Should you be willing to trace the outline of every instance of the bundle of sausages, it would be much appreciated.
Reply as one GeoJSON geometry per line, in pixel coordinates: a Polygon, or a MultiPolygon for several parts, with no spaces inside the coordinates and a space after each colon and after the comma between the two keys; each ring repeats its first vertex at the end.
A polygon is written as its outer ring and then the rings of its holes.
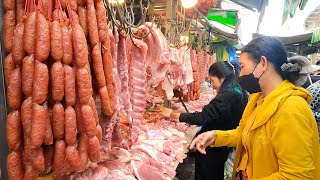
{"type": "Polygon", "coordinates": [[[109,32],[107,23],[106,18],[106,11],[102,0],[96,1],[90,0],[86,0],[87,7],[82,11],[86,11],[86,13],[82,13],[87,15],[87,25],[82,25],[83,28],[87,27],[89,36],[91,51],[92,63],[95,77],[97,85],[97,90],[100,97],[102,113],[107,116],[111,116],[113,114],[115,101],[115,96],[113,83],[112,70],[112,59],[110,43],[109,32]]]}
{"type": "Polygon", "coordinates": [[[38,2],[31,0],[24,1],[5,0],[4,5],[6,12],[4,19],[4,35],[5,49],[8,53],[4,62],[5,78],[7,90],[7,100],[11,111],[8,115],[6,127],[7,133],[7,140],[10,152],[7,158],[7,166],[10,179],[34,179],[40,174],[48,174],[53,169],[58,176],[83,169],[100,160],[100,144],[102,140],[102,129],[99,123],[99,116],[94,99],[91,72],[91,67],[93,69],[95,80],[101,101],[102,113],[107,116],[113,115],[115,100],[112,71],[112,60],[106,13],[102,0],[94,1],[90,0],[86,1],[77,0],[61,1],[43,0],[38,2]],[[89,49],[91,49],[92,65],[89,60],[89,49]],[[86,36],[89,36],[90,45],[87,44],[86,36]]]}
{"type": "MultiPolygon", "coordinates": [[[[193,76],[194,81],[191,83],[187,85],[187,89],[184,93],[183,91],[181,92],[183,95],[183,100],[186,102],[197,100],[200,98],[200,88],[199,75],[200,77],[199,70],[199,62],[197,56],[196,51],[192,49],[191,51],[190,49],[191,62],[192,66],[193,76]]],[[[201,74],[201,71],[200,72],[201,74]]]]}
{"type": "MultiPolygon", "coordinates": [[[[22,62],[25,61],[32,65],[34,62],[34,56],[26,57],[26,52],[22,45],[25,27],[23,22],[22,24],[24,10],[23,6],[24,2],[21,1],[17,2],[10,0],[3,1],[6,12],[4,18],[4,44],[5,50],[9,53],[5,59],[4,64],[5,78],[7,90],[7,99],[8,105],[11,110],[7,117],[6,130],[7,141],[10,152],[7,158],[8,173],[11,179],[22,179],[24,176],[23,160],[28,158],[23,156],[23,151],[22,151],[24,144],[30,144],[31,123],[31,116],[27,113],[22,111],[27,106],[31,107],[28,110],[31,115],[32,107],[32,102],[30,99],[23,103],[22,102],[23,95],[22,91],[28,96],[32,96],[32,82],[28,81],[30,77],[21,76],[27,71],[31,71],[26,66],[22,66],[22,62]],[[27,128],[22,129],[22,126],[27,126],[27,128]],[[25,139],[27,140],[24,140],[24,134],[26,134],[25,139]],[[21,72],[23,68],[25,72],[21,72]],[[22,84],[22,77],[24,78],[22,84]]],[[[35,160],[35,165],[38,165],[35,160]]],[[[38,153],[34,151],[36,155],[38,153]]]]}
{"type": "Polygon", "coordinates": [[[214,62],[215,64],[215,57],[214,55],[210,55],[208,54],[204,51],[203,50],[197,53],[195,50],[191,50],[191,58],[193,74],[194,82],[189,85],[188,86],[188,95],[184,96],[184,99],[186,102],[190,100],[192,101],[197,100],[200,98],[200,84],[202,84],[205,80],[208,75],[208,72],[210,67],[214,62]]]}

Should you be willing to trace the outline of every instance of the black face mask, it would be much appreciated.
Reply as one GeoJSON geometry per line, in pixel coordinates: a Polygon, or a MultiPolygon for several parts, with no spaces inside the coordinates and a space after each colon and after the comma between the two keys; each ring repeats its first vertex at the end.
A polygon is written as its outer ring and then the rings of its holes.
{"type": "Polygon", "coordinates": [[[259,78],[254,77],[253,72],[254,72],[256,68],[259,63],[255,66],[255,67],[253,71],[250,74],[241,76],[239,78],[239,84],[247,91],[251,94],[261,92],[261,90],[259,82],[260,77],[264,74],[262,73],[259,78]]]}

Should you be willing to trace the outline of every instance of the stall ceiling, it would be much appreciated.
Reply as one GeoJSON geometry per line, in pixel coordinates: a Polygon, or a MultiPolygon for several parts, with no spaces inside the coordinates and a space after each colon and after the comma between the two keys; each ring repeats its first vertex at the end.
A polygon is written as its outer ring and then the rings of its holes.
{"type": "MultiPolygon", "coordinates": [[[[161,16],[162,20],[166,20],[168,19],[167,14],[167,9],[168,9],[172,8],[167,6],[168,1],[164,0],[155,0],[153,3],[154,12],[153,12],[156,17],[157,17],[161,16]]],[[[178,10],[177,14],[178,16],[182,16],[182,13],[178,10]]],[[[177,6],[181,6],[180,0],[178,0],[178,4],[180,4],[177,6]]],[[[178,9],[180,9],[179,7],[178,9]]]]}
{"type": "Polygon", "coordinates": [[[305,28],[310,31],[314,30],[315,29],[320,27],[320,6],[319,6],[315,8],[306,19],[305,22],[305,28]]]}
{"type": "Polygon", "coordinates": [[[206,11],[213,7],[218,2],[215,0],[199,0],[198,4],[193,8],[188,9],[187,11],[187,15],[183,14],[185,13],[181,11],[181,0],[168,0],[170,1],[162,0],[156,0],[152,2],[153,8],[150,13],[154,15],[157,17],[161,17],[162,22],[166,22],[170,18],[170,14],[167,13],[173,12],[172,11],[171,6],[167,3],[173,2],[177,3],[177,9],[176,18],[186,18],[186,20],[192,23],[193,27],[190,31],[195,31],[201,29],[206,29],[210,28],[216,32],[216,34],[214,33],[212,34],[219,35],[221,34],[223,38],[232,39],[237,39],[237,35],[233,33],[231,34],[226,33],[218,29],[219,28],[212,27],[212,25],[205,16],[208,15],[201,10],[205,9],[205,11],[206,11]]]}

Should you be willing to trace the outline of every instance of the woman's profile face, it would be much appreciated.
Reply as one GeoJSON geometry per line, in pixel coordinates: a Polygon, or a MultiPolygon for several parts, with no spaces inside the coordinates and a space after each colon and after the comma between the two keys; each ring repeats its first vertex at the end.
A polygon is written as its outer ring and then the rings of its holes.
{"type": "Polygon", "coordinates": [[[241,69],[239,77],[240,76],[247,75],[253,72],[254,69],[256,65],[248,53],[242,53],[240,56],[239,61],[240,59],[240,65],[241,69]]]}
{"type": "Polygon", "coordinates": [[[222,82],[223,84],[224,79],[223,78],[221,79],[217,78],[219,77],[214,76],[210,76],[210,78],[212,85],[213,89],[214,89],[218,90],[221,86],[222,82]]]}

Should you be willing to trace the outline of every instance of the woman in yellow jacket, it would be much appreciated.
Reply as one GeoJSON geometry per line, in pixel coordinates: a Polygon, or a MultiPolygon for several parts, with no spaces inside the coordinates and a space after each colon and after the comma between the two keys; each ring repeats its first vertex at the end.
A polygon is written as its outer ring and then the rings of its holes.
{"type": "Polygon", "coordinates": [[[215,130],[201,134],[195,138],[191,144],[190,148],[196,147],[198,151],[204,154],[207,146],[217,147],[224,146],[236,147],[236,151],[233,176],[236,179],[261,179],[265,180],[282,179],[298,180],[303,179],[309,179],[320,180],[320,151],[317,126],[313,115],[308,104],[311,100],[311,95],[307,90],[294,86],[291,82],[298,79],[301,68],[296,64],[288,63],[286,51],[280,41],[276,38],[264,36],[255,39],[245,46],[240,56],[240,62],[241,68],[239,82],[251,95],[250,99],[244,112],[239,126],[235,130],[221,131],[215,130]]]}

